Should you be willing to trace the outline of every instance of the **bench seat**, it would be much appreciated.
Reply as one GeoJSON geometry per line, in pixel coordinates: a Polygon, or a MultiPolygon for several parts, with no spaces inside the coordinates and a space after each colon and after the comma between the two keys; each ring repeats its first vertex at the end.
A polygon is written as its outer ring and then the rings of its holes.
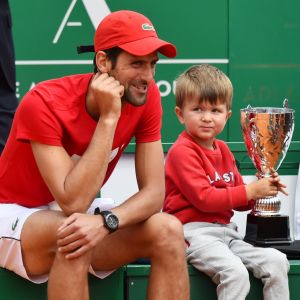
{"type": "MultiPolygon", "coordinates": [[[[146,299],[146,293],[150,269],[150,264],[129,264],[119,269],[106,279],[100,280],[93,276],[89,276],[90,295],[91,300],[101,299],[120,300],[141,300],[146,299]]],[[[0,268],[0,300],[47,300],[47,284],[34,284],[22,278],[7,270],[0,268]]],[[[190,300],[212,300],[217,299],[216,292],[216,287],[208,277],[189,265],[188,268],[191,287],[191,295],[190,300]]],[[[300,260],[290,260],[291,268],[289,274],[290,300],[296,300],[300,299],[300,260]]],[[[263,300],[262,289],[262,283],[250,274],[251,285],[251,289],[249,294],[246,299],[249,300],[263,300]]]]}

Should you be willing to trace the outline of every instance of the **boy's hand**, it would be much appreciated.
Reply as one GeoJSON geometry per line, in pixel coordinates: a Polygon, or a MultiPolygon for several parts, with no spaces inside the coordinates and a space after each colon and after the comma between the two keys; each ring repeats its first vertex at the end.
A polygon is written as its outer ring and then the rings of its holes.
{"type": "Polygon", "coordinates": [[[266,177],[255,181],[246,185],[246,189],[247,199],[249,200],[254,199],[254,200],[267,197],[273,197],[277,195],[278,191],[277,185],[276,184],[277,180],[272,177],[266,177]]]}
{"type": "Polygon", "coordinates": [[[282,192],[283,194],[287,196],[288,194],[286,190],[285,191],[286,186],[280,180],[280,178],[277,172],[273,172],[270,177],[265,177],[246,185],[246,189],[247,199],[249,200],[254,199],[254,200],[267,197],[272,197],[276,196],[278,192],[282,192]]]}
{"type": "Polygon", "coordinates": [[[272,170],[272,177],[274,178],[276,186],[277,186],[279,192],[283,193],[284,195],[288,196],[288,192],[285,189],[287,186],[280,181],[280,178],[278,173],[273,169],[272,170]]]}

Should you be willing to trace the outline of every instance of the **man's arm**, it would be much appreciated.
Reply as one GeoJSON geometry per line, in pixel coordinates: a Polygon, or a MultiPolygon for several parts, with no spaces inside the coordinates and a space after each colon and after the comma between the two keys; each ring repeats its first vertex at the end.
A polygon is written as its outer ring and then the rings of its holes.
{"type": "Polygon", "coordinates": [[[67,216],[75,212],[85,212],[100,188],[104,179],[108,164],[116,122],[111,121],[107,123],[105,120],[98,122],[94,135],[86,151],[78,161],[73,161],[69,156],[63,147],[51,146],[32,141],[32,149],[39,169],[43,178],[54,198],[58,203],[67,216]]]}
{"type": "Polygon", "coordinates": [[[119,206],[111,210],[118,216],[120,224],[119,223],[120,228],[129,226],[145,220],[155,213],[160,211],[165,195],[164,166],[164,159],[161,141],[155,141],[157,142],[145,143],[141,143],[137,144],[136,149],[135,161],[136,169],[136,174],[139,191],[119,206]]]}
{"type": "MultiPolygon", "coordinates": [[[[147,219],[155,213],[160,211],[165,195],[164,172],[164,166],[162,146],[160,141],[149,143],[142,143],[137,145],[136,154],[136,173],[139,191],[122,204],[111,210],[118,216],[119,222],[119,228],[124,228],[143,221],[147,219]]],[[[103,227],[103,221],[101,217],[97,216],[92,216],[84,214],[74,214],[67,218],[60,228],[58,234],[58,245],[61,251],[65,253],[67,258],[72,259],[81,255],[86,251],[94,247],[104,236],[108,234],[107,230],[103,227]],[[89,222],[85,221],[89,218],[89,222]],[[78,228],[81,228],[79,232],[78,228]]]]}
{"type": "Polygon", "coordinates": [[[77,162],[73,162],[63,147],[45,145],[37,142],[31,142],[33,153],[37,164],[43,178],[54,198],[58,203],[67,216],[75,212],[85,212],[101,186],[105,177],[111,151],[115,131],[121,110],[121,97],[123,93],[123,88],[118,81],[106,74],[95,74],[92,80],[88,91],[87,100],[87,107],[98,120],[93,136],[83,156],[77,162]]]}

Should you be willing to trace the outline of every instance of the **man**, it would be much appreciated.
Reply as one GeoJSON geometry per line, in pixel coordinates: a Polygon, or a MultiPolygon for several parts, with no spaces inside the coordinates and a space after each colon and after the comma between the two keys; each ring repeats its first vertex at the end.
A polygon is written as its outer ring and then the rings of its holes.
{"type": "Polygon", "coordinates": [[[0,1],[0,72],[0,155],[1,155],[7,139],[10,130],[13,117],[16,109],[18,105],[18,100],[16,96],[16,85],[15,62],[14,49],[12,35],[12,24],[10,11],[9,4],[8,0],[0,1]]]}
{"type": "Polygon", "coordinates": [[[49,272],[48,299],[89,299],[87,277],[88,271],[103,277],[116,268],[139,258],[150,258],[152,266],[148,290],[148,299],[189,299],[188,278],[185,257],[185,246],[181,225],[175,218],[160,212],[165,192],[163,183],[164,179],[163,153],[160,139],[161,109],[159,92],[153,80],[158,52],[170,57],[176,56],[176,48],[171,44],[159,39],[151,22],[143,15],[130,11],[120,11],[107,15],[96,30],[94,44],[96,73],[70,76],[40,83],[25,96],[17,111],[9,140],[0,161],[0,229],[2,238],[0,242],[0,265],[14,271],[24,277],[36,282],[46,281],[49,272]],[[99,189],[109,177],[120,156],[133,136],[136,140],[136,172],[139,191],[119,206],[109,211],[101,212],[96,208],[95,215],[85,214],[99,189]],[[49,210],[47,204],[55,199],[63,212],[49,210]]]}

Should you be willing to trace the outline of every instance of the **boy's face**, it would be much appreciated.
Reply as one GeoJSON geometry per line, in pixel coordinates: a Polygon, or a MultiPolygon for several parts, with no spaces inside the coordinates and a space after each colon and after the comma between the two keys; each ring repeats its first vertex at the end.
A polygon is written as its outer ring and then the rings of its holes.
{"type": "Polygon", "coordinates": [[[181,123],[184,124],[189,135],[191,135],[198,144],[204,147],[209,149],[213,149],[213,143],[216,136],[222,132],[227,121],[231,115],[231,111],[227,111],[226,104],[219,101],[215,104],[211,104],[207,101],[201,102],[197,99],[190,99],[184,102],[182,109],[176,106],[175,111],[178,118],[181,123]]]}

